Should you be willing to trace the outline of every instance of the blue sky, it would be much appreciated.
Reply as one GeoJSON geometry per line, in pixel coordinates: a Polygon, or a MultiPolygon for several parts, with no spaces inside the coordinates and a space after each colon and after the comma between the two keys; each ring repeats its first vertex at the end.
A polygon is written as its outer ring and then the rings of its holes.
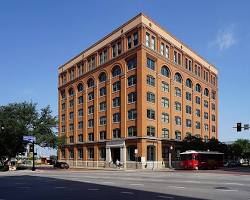
{"type": "Polygon", "coordinates": [[[216,66],[219,71],[219,139],[223,141],[229,141],[239,138],[250,138],[250,130],[239,133],[232,129],[236,122],[250,123],[250,68],[249,64],[250,54],[250,1],[245,0],[233,1],[219,0],[201,1],[197,0],[181,1],[171,1],[133,0],[121,1],[117,0],[95,1],[80,1],[74,0],[70,1],[56,0],[30,1],[8,0],[0,2],[0,105],[27,100],[31,100],[38,103],[40,107],[50,104],[55,114],[57,114],[57,67],[62,64],[134,16],[142,11],[216,66]]]}

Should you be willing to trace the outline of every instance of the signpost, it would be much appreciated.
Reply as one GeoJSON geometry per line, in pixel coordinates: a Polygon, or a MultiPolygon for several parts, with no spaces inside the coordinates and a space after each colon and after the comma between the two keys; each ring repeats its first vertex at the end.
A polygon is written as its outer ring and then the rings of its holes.
{"type": "Polygon", "coordinates": [[[34,136],[23,136],[23,141],[26,141],[32,143],[33,155],[33,162],[32,171],[35,171],[35,150],[34,146],[36,141],[36,137],[34,136]]]}

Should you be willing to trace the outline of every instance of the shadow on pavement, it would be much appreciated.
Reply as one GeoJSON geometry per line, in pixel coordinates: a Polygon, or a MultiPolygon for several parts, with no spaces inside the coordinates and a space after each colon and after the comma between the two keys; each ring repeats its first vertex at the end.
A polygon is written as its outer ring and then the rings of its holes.
{"type": "Polygon", "coordinates": [[[47,200],[51,199],[56,200],[75,200],[79,199],[84,200],[94,199],[123,200],[158,200],[162,199],[193,200],[198,200],[197,198],[193,198],[174,195],[143,191],[141,190],[131,189],[95,184],[85,182],[71,181],[52,178],[43,177],[35,176],[6,176],[0,177],[0,200],[25,200],[29,199],[34,200],[47,200]]]}

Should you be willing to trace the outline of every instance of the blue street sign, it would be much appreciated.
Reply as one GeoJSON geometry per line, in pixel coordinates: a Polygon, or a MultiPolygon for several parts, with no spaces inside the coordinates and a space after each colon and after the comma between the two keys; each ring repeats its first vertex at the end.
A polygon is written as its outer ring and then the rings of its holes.
{"type": "Polygon", "coordinates": [[[23,140],[29,142],[36,142],[36,137],[34,136],[23,136],[23,140]]]}

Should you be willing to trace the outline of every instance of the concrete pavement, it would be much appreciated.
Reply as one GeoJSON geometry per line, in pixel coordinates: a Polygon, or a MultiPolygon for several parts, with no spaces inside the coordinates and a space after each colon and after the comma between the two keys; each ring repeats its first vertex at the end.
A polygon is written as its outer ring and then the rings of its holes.
{"type": "Polygon", "coordinates": [[[234,200],[239,199],[250,200],[250,175],[245,175],[229,174],[205,172],[185,171],[168,171],[163,172],[151,171],[95,171],[91,170],[77,171],[52,170],[48,171],[38,171],[34,172],[28,171],[9,172],[0,174],[0,200],[19,199],[26,199],[27,195],[36,199],[74,199],[114,199],[118,200],[129,199],[217,199],[234,200]]]}

